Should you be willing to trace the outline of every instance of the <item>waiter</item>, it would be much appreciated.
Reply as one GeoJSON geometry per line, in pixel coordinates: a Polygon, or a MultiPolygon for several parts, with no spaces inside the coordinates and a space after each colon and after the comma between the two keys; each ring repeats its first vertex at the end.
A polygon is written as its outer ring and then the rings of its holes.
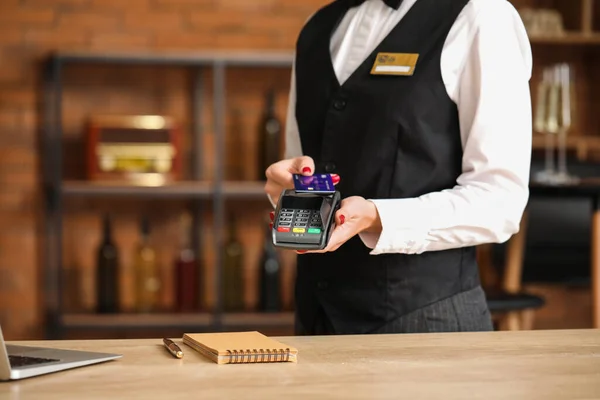
{"type": "Polygon", "coordinates": [[[475,245],[504,242],[516,233],[527,201],[532,132],[529,82],[532,67],[530,43],[517,11],[505,0],[336,0],[320,9],[307,22],[298,37],[287,124],[285,159],[268,167],[265,190],[274,203],[284,188],[292,188],[292,174],[332,173],[344,200],[336,218],[336,227],[325,252],[299,254],[295,294],[297,334],[346,334],[478,331],[492,330],[490,315],[479,279],[475,245]]]}

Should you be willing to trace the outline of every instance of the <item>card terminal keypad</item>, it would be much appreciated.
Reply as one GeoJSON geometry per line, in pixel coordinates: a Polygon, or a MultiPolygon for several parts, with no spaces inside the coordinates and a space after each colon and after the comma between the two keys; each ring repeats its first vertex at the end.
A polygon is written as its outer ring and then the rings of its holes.
{"type": "Polygon", "coordinates": [[[295,209],[282,209],[279,215],[279,218],[277,222],[277,230],[280,232],[288,232],[298,236],[320,234],[322,230],[322,223],[319,211],[317,210],[295,209]]]}

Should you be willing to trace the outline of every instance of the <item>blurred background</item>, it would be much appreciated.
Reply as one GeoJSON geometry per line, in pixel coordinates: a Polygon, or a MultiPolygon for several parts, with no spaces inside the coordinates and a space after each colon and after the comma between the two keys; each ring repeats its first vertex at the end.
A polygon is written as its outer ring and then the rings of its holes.
{"type": "MultiPolygon", "coordinates": [[[[305,20],[327,0],[0,0],[0,323],[6,339],[176,337],[188,332],[223,330],[259,330],[267,334],[293,334],[295,253],[274,251],[267,235],[269,205],[263,191],[264,168],[284,155],[284,131],[295,40],[305,20]]],[[[592,199],[561,194],[531,197],[526,228],[518,241],[481,248],[482,275],[492,298],[498,329],[547,329],[592,327],[592,199]],[[516,316],[522,324],[507,322],[508,315],[516,316]]],[[[533,48],[535,72],[531,84],[534,109],[541,122],[534,131],[532,177],[544,171],[546,138],[555,136],[549,127],[553,109],[546,105],[555,65],[565,63],[570,77],[571,121],[565,143],[569,172],[585,178],[599,175],[600,127],[597,115],[600,110],[600,5],[591,0],[512,0],[527,25],[533,48]]]]}

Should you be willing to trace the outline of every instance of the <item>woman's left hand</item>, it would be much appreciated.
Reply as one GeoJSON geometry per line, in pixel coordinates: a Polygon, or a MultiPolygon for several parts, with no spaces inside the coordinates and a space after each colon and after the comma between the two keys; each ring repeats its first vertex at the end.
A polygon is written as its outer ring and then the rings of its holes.
{"type": "Polygon", "coordinates": [[[302,254],[309,253],[318,253],[333,252],[354,236],[362,232],[381,232],[381,223],[377,209],[374,203],[358,196],[354,196],[342,200],[340,208],[336,213],[335,218],[336,225],[331,235],[328,245],[325,249],[317,251],[297,252],[302,254]]]}

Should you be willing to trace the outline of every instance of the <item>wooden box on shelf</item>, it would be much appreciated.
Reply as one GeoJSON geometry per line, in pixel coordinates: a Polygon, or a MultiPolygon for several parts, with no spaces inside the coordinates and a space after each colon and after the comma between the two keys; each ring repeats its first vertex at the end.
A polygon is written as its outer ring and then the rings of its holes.
{"type": "Polygon", "coordinates": [[[88,179],[95,181],[118,181],[144,185],[159,185],[172,182],[181,179],[182,132],[177,123],[171,117],[156,115],[98,115],[90,118],[87,135],[87,157],[88,179]]]}

